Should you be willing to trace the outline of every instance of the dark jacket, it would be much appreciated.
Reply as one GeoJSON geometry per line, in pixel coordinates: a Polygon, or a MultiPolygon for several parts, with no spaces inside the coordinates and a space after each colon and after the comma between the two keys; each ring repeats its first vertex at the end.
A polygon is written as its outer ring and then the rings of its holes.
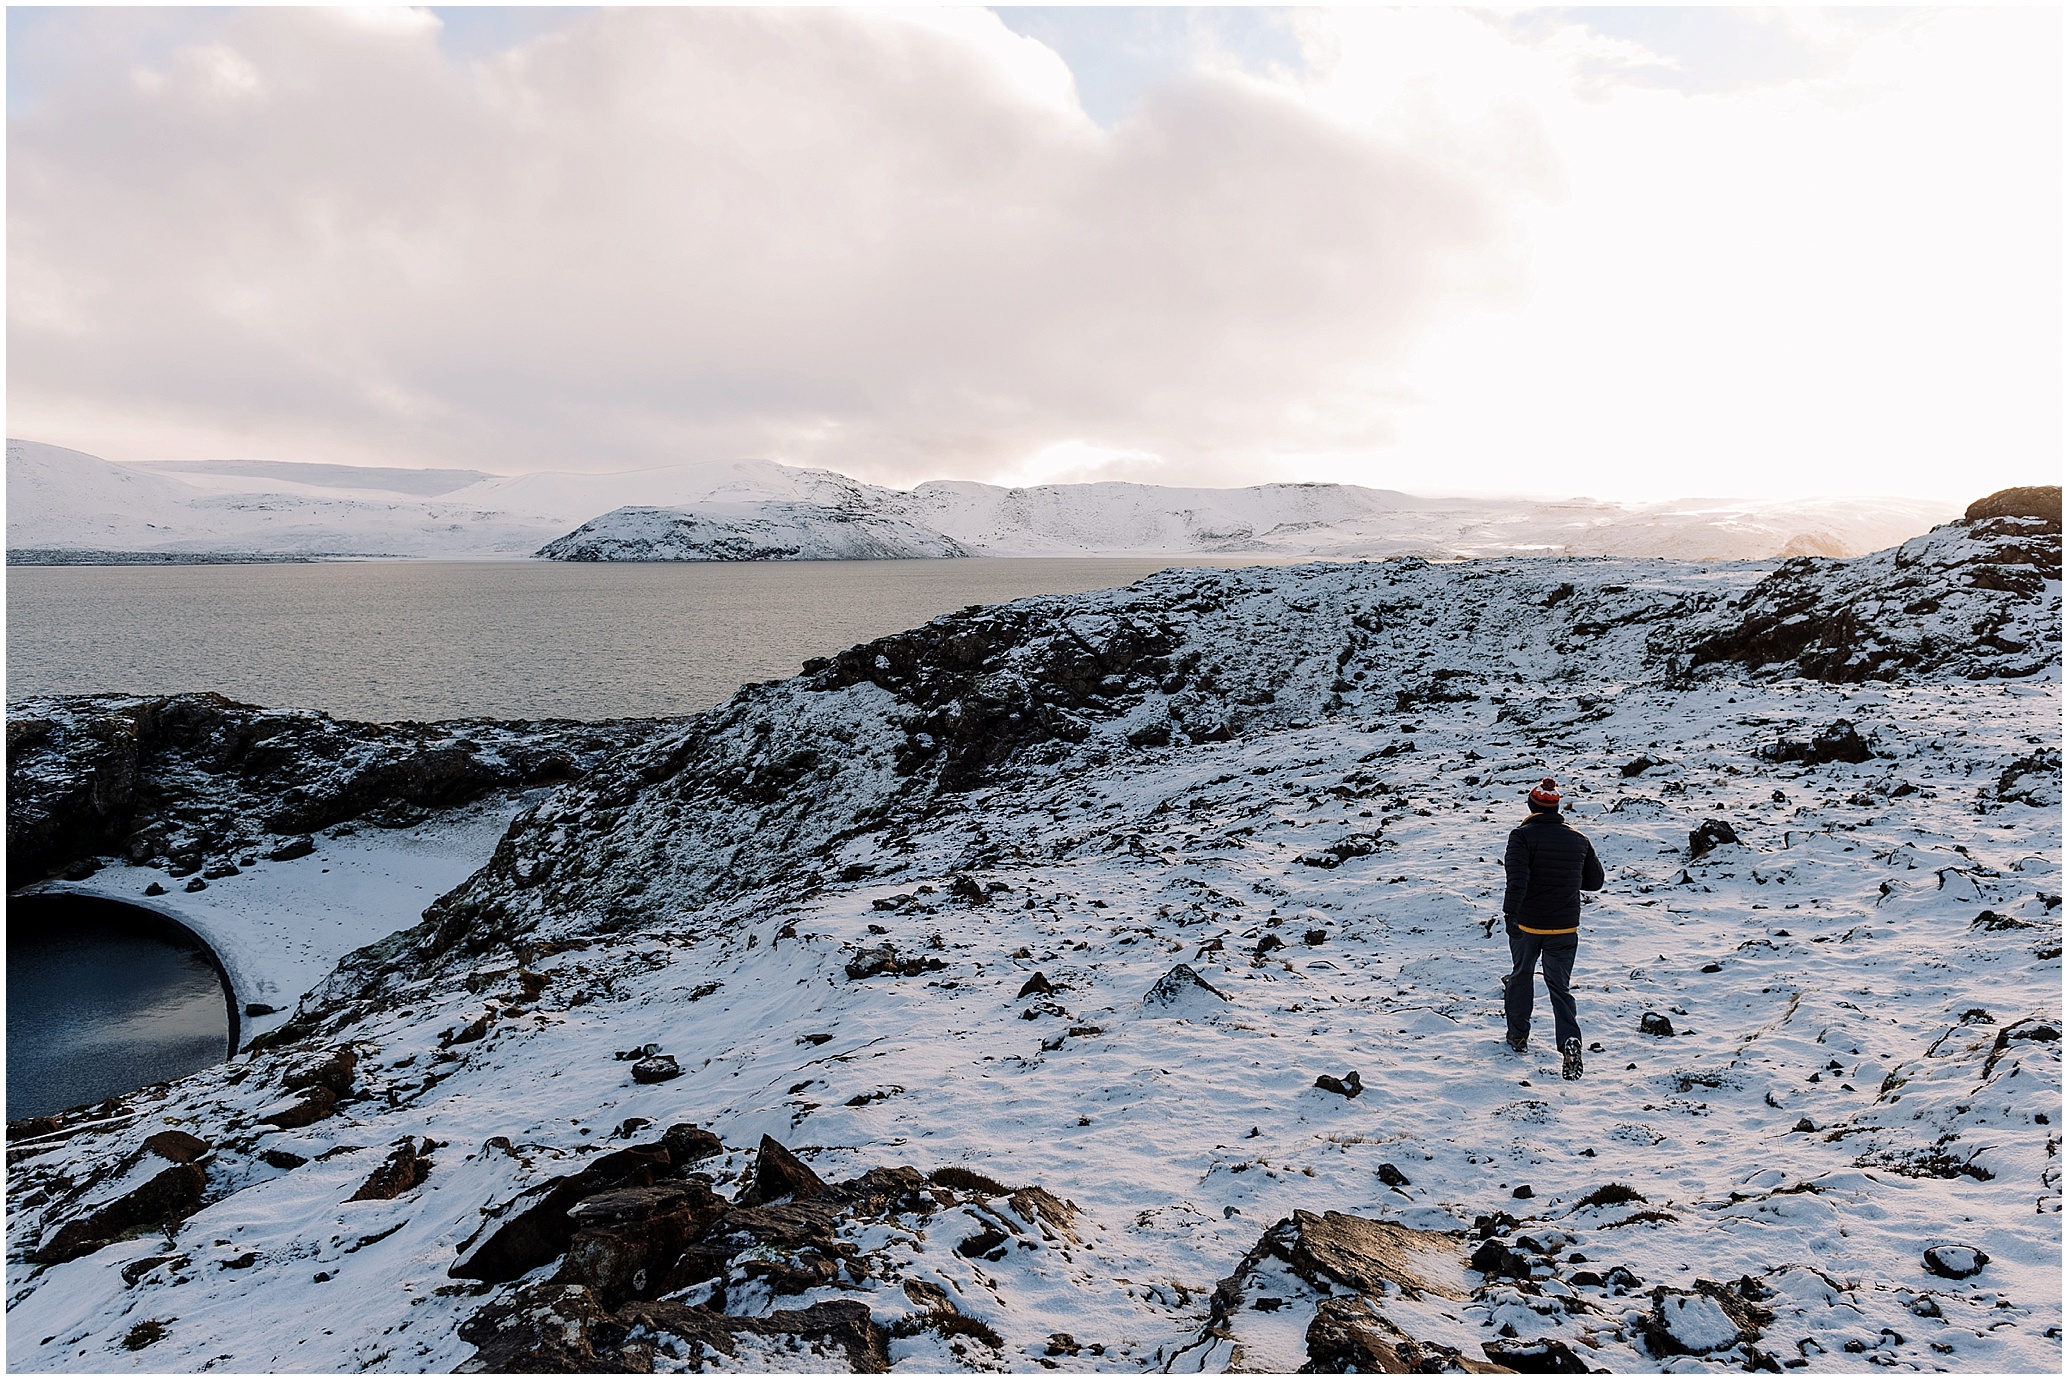
{"type": "Polygon", "coordinates": [[[1581,909],[1580,890],[1600,890],[1606,881],[1603,870],[1589,839],[1567,825],[1556,811],[1536,814],[1510,833],[1504,860],[1507,882],[1502,911],[1509,925],[1530,933],[1576,932],[1581,909]]]}

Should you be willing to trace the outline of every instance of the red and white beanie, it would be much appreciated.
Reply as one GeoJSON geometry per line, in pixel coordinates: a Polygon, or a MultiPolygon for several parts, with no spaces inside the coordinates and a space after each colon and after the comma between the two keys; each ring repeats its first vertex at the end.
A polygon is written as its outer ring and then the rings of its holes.
{"type": "Polygon", "coordinates": [[[1528,799],[1531,805],[1539,808],[1555,810],[1560,807],[1561,797],[1554,778],[1548,776],[1543,778],[1540,784],[1529,792],[1528,799]]]}

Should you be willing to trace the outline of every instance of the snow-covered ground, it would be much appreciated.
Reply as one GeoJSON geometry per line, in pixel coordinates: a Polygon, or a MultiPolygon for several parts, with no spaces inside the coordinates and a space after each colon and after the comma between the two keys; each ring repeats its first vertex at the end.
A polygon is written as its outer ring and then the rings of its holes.
{"type": "Polygon", "coordinates": [[[1425,1359],[1572,1355],[1599,1369],[2052,1372],[2061,1368],[2059,538],[1949,528],[1866,562],[1775,567],[1565,560],[1166,572],[1127,590],[1035,600],[954,617],[851,651],[636,746],[519,816],[488,866],[433,907],[424,926],[355,955],[305,1002],[290,1044],[128,1099],[135,1121],[14,1148],[9,1179],[8,1363],[16,1370],[447,1370],[548,1315],[538,1346],[651,1368],[826,1369],[839,1355],[795,1340],[806,1305],[863,1304],[895,1369],[1292,1370],[1376,1337],[1425,1359]],[[694,1340],[713,1312],[601,1299],[597,1257],[552,1256],[503,1284],[447,1275],[516,1218],[513,1197],[677,1122],[711,1128],[723,1145],[679,1191],[737,1194],[769,1174],[768,1135],[833,1183],[881,1166],[956,1167],[920,1193],[730,1210],[674,1278],[620,1286],[761,1321],[777,1338],[726,1348],[694,1340]],[[1590,1050],[1581,1082],[1500,1046],[1499,855],[1527,784],[1550,772],[1608,865],[1609,887],[1587,907],[1575,984],[1590,1050]],[[23,1253],[136,1176],[143,1136],[171,1126],[209,1141],[205,1204],[181,1225],[37,1267],[23,1253]],[[331,1118],[274,1131],[285,1075],[344,1042],[357,1054],[356,1084],[331,1118]],[[351,1200],[401,1136],[433,1161],[428,1178],[389,1199],[351,1200]],[[648,1084],[631,1072],[650,1044],[682,1072],[648,1084]],[[1690,834],[1717,819],[1739,839],[1698,851],[1690,834]],[[1355,1099],[1314,1086],[1359,1072],[1355,1099]]]}
{"type": "Polygon", "coordinates": [[[875,530],[862,554],[1035,556],[1248,554],[1337,557],[1599,554],[1752,560],[1777,555],[1847,555],[1887,547],[1955,514],[1954,505],[1906,499],[1810,499],[1788,502],[1698,499],[1644,505],[1514,498],[1436,498],[1348,485],[1274,484],[1238,489],[1200,489],[1112,483],[1007,488],[968,482],[932,482],[904,491],[865,484],[836,473],[755,460],[693,463],[634,472],[472,476],[461,470],[422,473],[313,464],[298,482],[289,464],[258,462],[118,465],[65,448],[14,439],[8,442],[8,550],[23,558],[52,559],[65,551],[519,558],[552,544],[590,559],[769,559],[770,552],[848,550],[859,526],[875,530]]]}

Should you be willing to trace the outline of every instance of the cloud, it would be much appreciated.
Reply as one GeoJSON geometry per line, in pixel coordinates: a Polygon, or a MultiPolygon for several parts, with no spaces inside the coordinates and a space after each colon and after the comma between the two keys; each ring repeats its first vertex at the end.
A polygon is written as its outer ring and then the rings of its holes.
{"type": "Polygon", "coordinates": [[[1400,395],[1393,376],[1431,321],[1511,287],[1513,169],[1464,164],[1234,71],[1164,81],[1110,130],[1084,115],[1060,58],[981,11],[633,9],[592,11],[519,46],[458,62],[441,46],[436,18],[267,8],[209,16],[181,43],[102,38],[79,47],[10,126],[10,429],[128,458],[235,453],[412,464],[611,469],[751,453],[883,479],[1006,473],[1041,455],[1139,456],[1197,479],[1236,477],[1265,453],[1383,445],[1400,395]]]}

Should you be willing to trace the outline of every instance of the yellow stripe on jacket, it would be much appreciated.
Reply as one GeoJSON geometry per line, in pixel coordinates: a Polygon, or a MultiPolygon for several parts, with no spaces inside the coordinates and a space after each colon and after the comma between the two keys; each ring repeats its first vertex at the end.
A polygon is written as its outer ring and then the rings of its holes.
{"type": "Polygon", "coordinates": [[[1515,928],[1523,932],[1536,935],[1556,935],[1575,934],[1579,931],[1577,926],[1563,929],[1541,929],[1529,927],[1518,923],[1515,928]]]}

